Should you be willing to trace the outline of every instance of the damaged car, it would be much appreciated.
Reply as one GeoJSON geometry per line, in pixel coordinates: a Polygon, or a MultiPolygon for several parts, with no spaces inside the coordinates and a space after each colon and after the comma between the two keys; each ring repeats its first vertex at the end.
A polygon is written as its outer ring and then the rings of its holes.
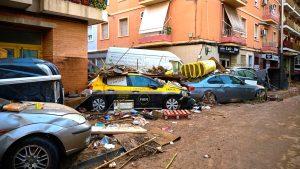
{"type": "Polygon", "coordinates": [[[12,103],[9,101],[4,99],[0,99],[0,119],[1,123],[0,128],[0,166],[10,169],[25,168],[39,168],[44,169],[49,168],[53,169],[60,168],[60,162],[63,157],[83,149],[89,144],[91,133],[91,126],[81,114],[72,108],[63,105],[52,103],[30,102],[24,102],[12,103]]]}
{"type": "Polygon", "coordinates": [[[210,104],[230,102],[233,102],[258,99],[263,100],[267,99],[267,94],[266,90],[263,86],[257,85],[251,85],[246,83],[242,80],[234,76],[226,74],[218,74],[209,76],[198,82],[191,82],[186,84],[194,89],[191,92],[191,96],[196,99],[210,104]]]}
{"type": "Polygon", "coordinates": [[[180,109],[189,109],[193,107],[193,100],[189,96],[188,90],[179,86],[174,85],[170,83],[164,84],[150,77],[141,74],[135,73],[127,73],[129,74],[109,77],[103,76],[99,76],[92,80],[89,87],[92,91],[92,96],[87,99],[83,105],[86,109],[91,110],[102,112],[108,109],[112,108],[113,104],[115,100],[134,100],[134,109],[159,109],[164,108],[173,110],[180,109]]]}

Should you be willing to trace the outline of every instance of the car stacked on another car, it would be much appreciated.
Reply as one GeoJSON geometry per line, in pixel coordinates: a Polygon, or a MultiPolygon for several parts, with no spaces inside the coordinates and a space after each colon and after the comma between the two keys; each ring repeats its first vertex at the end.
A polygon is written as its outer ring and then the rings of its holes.
{"type": "Polygon", "coordinates": [[[188,109],[193,107],[193,100],[188,95],[188,91],[183,88],[169,83],[163,84],[150,77],[135,73],[130,73],[126,75],[122,75],[111,77],[99,76],[92,80],[89,86],[93,92],[92,96],[82,105],[89,110],[93,110],[97,111],[102,112],[112,107],[113,102],[116,100],[134,100],[134,109],[153,109],[164,108],[174,110],[181,108],[184,109],[188,109]]]}
{"type": "Polygon", "coordinates": [[[62,105],[53,103],[29,102],[11,103],[5,99],[0,99],[0,162],[0,169],[2,167],[6,169],[16,169],[20,168],[29,169],[55,169],[60,168],[60,161],[64,155],[68,155],[85,148],[90,143],[91,126],[81,114],[72,108],[62,105]]]}

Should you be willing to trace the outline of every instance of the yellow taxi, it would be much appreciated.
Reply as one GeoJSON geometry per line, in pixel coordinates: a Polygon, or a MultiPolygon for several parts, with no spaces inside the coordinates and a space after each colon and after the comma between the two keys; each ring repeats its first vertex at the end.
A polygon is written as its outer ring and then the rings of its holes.
{"type": "Polygon", "coordinates": [[[93,92],[92,96],[88,99],[86,109],[102,112],[113,107],[114,100],[130,100],[134,101],[134,109],[159,109],[164,108],[174,110],[181,108],[187,109],[192,107],[190,99],[192,99],[188,95],[188,91],[181,87],[168,83],[164,84],[150,77],[139,74],[133,73],[129,73],[129,74],[111,77],[99,76],[90,82],[89,86],[93,92]]]}

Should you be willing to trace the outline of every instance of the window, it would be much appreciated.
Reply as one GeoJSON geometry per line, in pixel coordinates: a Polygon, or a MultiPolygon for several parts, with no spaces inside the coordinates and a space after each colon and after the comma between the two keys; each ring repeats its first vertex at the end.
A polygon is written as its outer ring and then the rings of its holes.
{"type": "Polygon", "coordinates": [[[237,76],[246,77],[245,72],[242,70],[238,71],[237,72],[236,74],[237,76]]]}
{"type": "Polygon", "coordinates": [[[294,62],[295,60],[294,66],[295,64],[294,69],[296,70],[300,70],[300,56],[295,57],[295,58],[294,62]]]}
{"type": "Polygon", "coordinates": [[[259,25],[257,24],[255,24],[254,29],[254,38],[257,42],[258,41],[259,31],[259,25]]]}
{"type": "Polygon", "coordinates": [[[128,36],[129,34],[128,30],[129,26],[128,22],[128,18],[123,18],[119,20],[119,37],[128,36]]]}
{"type": "Polygon", "coordinates": [[[241,19],[242,23],[242,24],[244,31],[242,34],[243,37],[247,37],[247,28],[246,19],[244,18],[241,19]]]}
{"type": "Polygon", "coordinates": [[[109,28],[108,23],[105,23],[101,24],[101,38],[102,40],[107,39],[109,39],[109,28]]]}
{"type": "Polygon", "coordinates": [[[259,8],[259,0],[254,0],[254,6],[257,8],[259,8]]]}
{"type": "Polygon", "coordinates": [[[150,85],[160,86],[159,83],[150,78],[142,76],[129,76],[128,84],[129,86],[142,87],[148,87],[150,85]]]}
{"type": "Polygon", "coordinates": [[[215,77],[211,77],[207,82],[210,84],[224,84],[222,80],[219,76],[213,76],[215,77]]]}
{"type": "Polygon", "coordinates": [[[106,83],[107,85],[116,86],[127,86],[127,80],[126,76],[117,76],[115,77],[109,77],[106,79],[106,83]]]}
{"type": "Polygon", "coordinates": [[[255,79],[256,77],[257,76],[250,71],[246,70],[243,72],[245,73],[245,77],[252,78],[250,79],[255,79]]]}
{"type": "Polygon", "coordinates": [[[5,48],[5,49],[7,52],[7,58],[13,58],[14,56],[14,49],[9,48],[5,48]]]}
{"type": "Polygon", "coordinates": [[[225,84],[241,84],[241,80],[238,79],[232,76],[225,75],[221,75],[223,76],[220,76],[222,80],[225,84]]]}
{"type": "Polygon", "coordinates": [[[106,5],[109,6],[110,1],[109,0],[105,0],[106,5]]]}
{"type": "Polygon", "coordinates": [[[20,52],[21,54],[21,58],[38,58],[38,51],[37,50],[33,50],[21,49],[20,52]]]}
{"type": "Polygon", "coordinates": [[[88,42],[94,41],[93,33],[93,29],[92,26],[88,26],[88,42]]]}

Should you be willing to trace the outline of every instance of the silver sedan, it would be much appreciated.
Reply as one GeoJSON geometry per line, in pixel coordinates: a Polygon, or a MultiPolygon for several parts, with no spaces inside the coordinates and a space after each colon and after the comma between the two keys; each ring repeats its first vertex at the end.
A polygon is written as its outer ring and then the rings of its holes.
{"type": "Polygon", "coordinates": [[[77,151],[84,149],[90,142],[91,126],[81,114],[75,110],[66,106],[52,103],[40,103],[26,102],[15,105],[10,104],[7,100],[0,99],[0,167],[17,169],[20,168],[36,169],[45,168],[60,168],[60,160],[64,155],[68,155],[77,151]]]}

